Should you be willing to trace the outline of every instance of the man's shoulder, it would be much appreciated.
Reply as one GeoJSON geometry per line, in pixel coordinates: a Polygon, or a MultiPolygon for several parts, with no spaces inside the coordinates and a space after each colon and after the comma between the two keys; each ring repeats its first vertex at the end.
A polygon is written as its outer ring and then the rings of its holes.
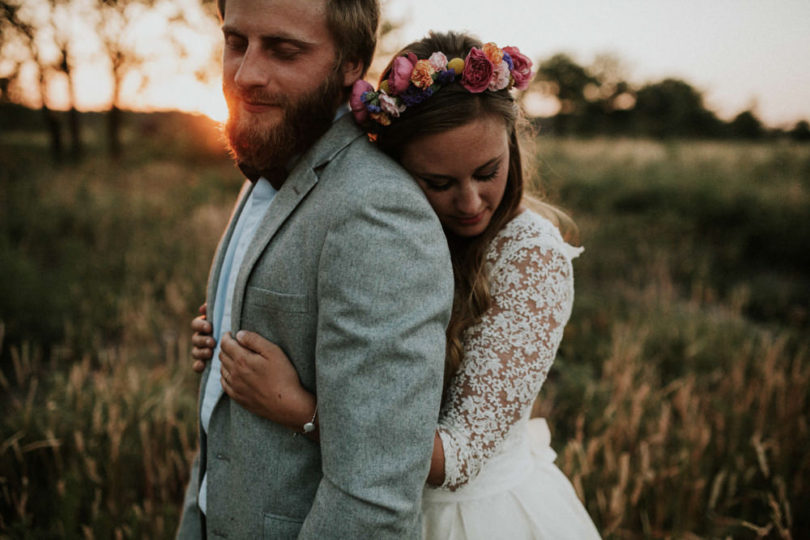
{"type": "Polygon", "coordinates": [[[364,136],[356,139],[349,144],[330,161],[320,174],[322,182],[331,189],[343,194],[357,202],[387,199],[401,200],[428,208],[427,202],[421,190],[406,170],[390,157],[380,150],[364,136]]]}

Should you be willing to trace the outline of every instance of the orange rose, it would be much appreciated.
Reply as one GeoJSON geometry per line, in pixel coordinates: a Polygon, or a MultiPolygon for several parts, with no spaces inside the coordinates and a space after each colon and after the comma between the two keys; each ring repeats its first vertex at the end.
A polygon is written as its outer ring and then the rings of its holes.
{"type": "Polygon", "coordinates": [[[483,51],[489,60],[497,67],[502,61],[504,52],[499,48],[492,42],[488,42],[483,47],[483,51]]]}
{"type": "Polygon", "coordinates": [[[414,86],[423,89],[428,88],[433,84],[433,80],[432,76],[435,71],[429,60],[418,60],[415,65],[410,79],[414,86]]]}

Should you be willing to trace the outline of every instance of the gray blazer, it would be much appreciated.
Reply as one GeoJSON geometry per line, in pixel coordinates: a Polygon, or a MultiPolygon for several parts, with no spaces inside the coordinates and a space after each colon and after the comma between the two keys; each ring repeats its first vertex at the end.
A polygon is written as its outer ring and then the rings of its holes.
{"type": "MultiPolygon", "coordinates": [[[[404,170],[372,146],[348,114],[339,120],[301,159],[271,203],[239,270],[233,300],[232,331],[251,330],[278,344],[294,363],[304,387],[317,394],[321,445],[243,409],[224,394],[214,408],[207,438],[203,434],[187,491],[178,538],[200,538],[200,514],[197,504],[198,484],[205,470],[208,474],[206,530],[209,537],[247,538],[416,538],[420,537],[419,502],[427,474],[440,402],[445,348],[444,334],[452,303],[452,273],[445,237],[422,192],[404,170]]],[[[211,314],[222,261],[236,219],[252,186],[247,183],[214,258],[207,291],[208,309],[211,314]]],[[[210,375],[210,364],[202,376],[201,390],[210,375]]]]}

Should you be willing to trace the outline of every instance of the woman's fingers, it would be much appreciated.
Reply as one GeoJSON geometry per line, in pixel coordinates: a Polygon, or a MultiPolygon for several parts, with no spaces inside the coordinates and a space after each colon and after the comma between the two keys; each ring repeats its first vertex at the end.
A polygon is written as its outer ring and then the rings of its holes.
{"type": "Polygon", "coordinates": [[[206,334],[210,335],[213,331],[211,323],[204,318],[204,316],[200,316],[193,319],[191,325],[191,329],[196,333],[202,334],[206,334]]]}
{"type": "Polygon", "coordinates": [[[280,348],[257,333],[241,330],[237,333],[236,340],[240,346],[265,358],[269,358],[280,348]]]}
{"type": "Polygon", "coordinates": [[[204,334],[196,333],[192,335],[192,346],[199,348],[208,348],[213,349],[217,343],[210,334],[204,334]]]}

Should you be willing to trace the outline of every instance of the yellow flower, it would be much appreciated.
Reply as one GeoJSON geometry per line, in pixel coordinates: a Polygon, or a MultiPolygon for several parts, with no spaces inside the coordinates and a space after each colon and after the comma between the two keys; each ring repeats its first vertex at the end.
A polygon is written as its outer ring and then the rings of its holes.
{"type": "Polygon", "coordinates": [[[385,113],[371,113],[370,116],[372,119],[383,126],[388,126],[391,124],[391,120],[389,116],[385,113]]]}
{"type": "Polygon", "coordinates": [[[490,42],[483,45],[483,51],[489,60],[497,67],[503,60],[504,53],[501,49],[497,47],[495,43],[490,42]]]}
{"type": "Polygon", "coordinates": [[[385,93],[390,95],[390,87],[387,79],[382,81],[380,85],[379,90],[385,92],[385,93]]]}
{"type": "Polygon", "coordinates": [[[413,71],[410,78],[411,82],[417,87],[423,89],[430,87],[433,83],[433,79],[432,76],[435,71],[433,67],[428,60],[418,60],[414,67],[413,71]]]}
{"type": "Polygon", "coordinates": [[[453,69],[456,75],[460,75],[464,72],[465,63],[462,58],[453,58],[447,65],[447,69],[453,69]]]}

